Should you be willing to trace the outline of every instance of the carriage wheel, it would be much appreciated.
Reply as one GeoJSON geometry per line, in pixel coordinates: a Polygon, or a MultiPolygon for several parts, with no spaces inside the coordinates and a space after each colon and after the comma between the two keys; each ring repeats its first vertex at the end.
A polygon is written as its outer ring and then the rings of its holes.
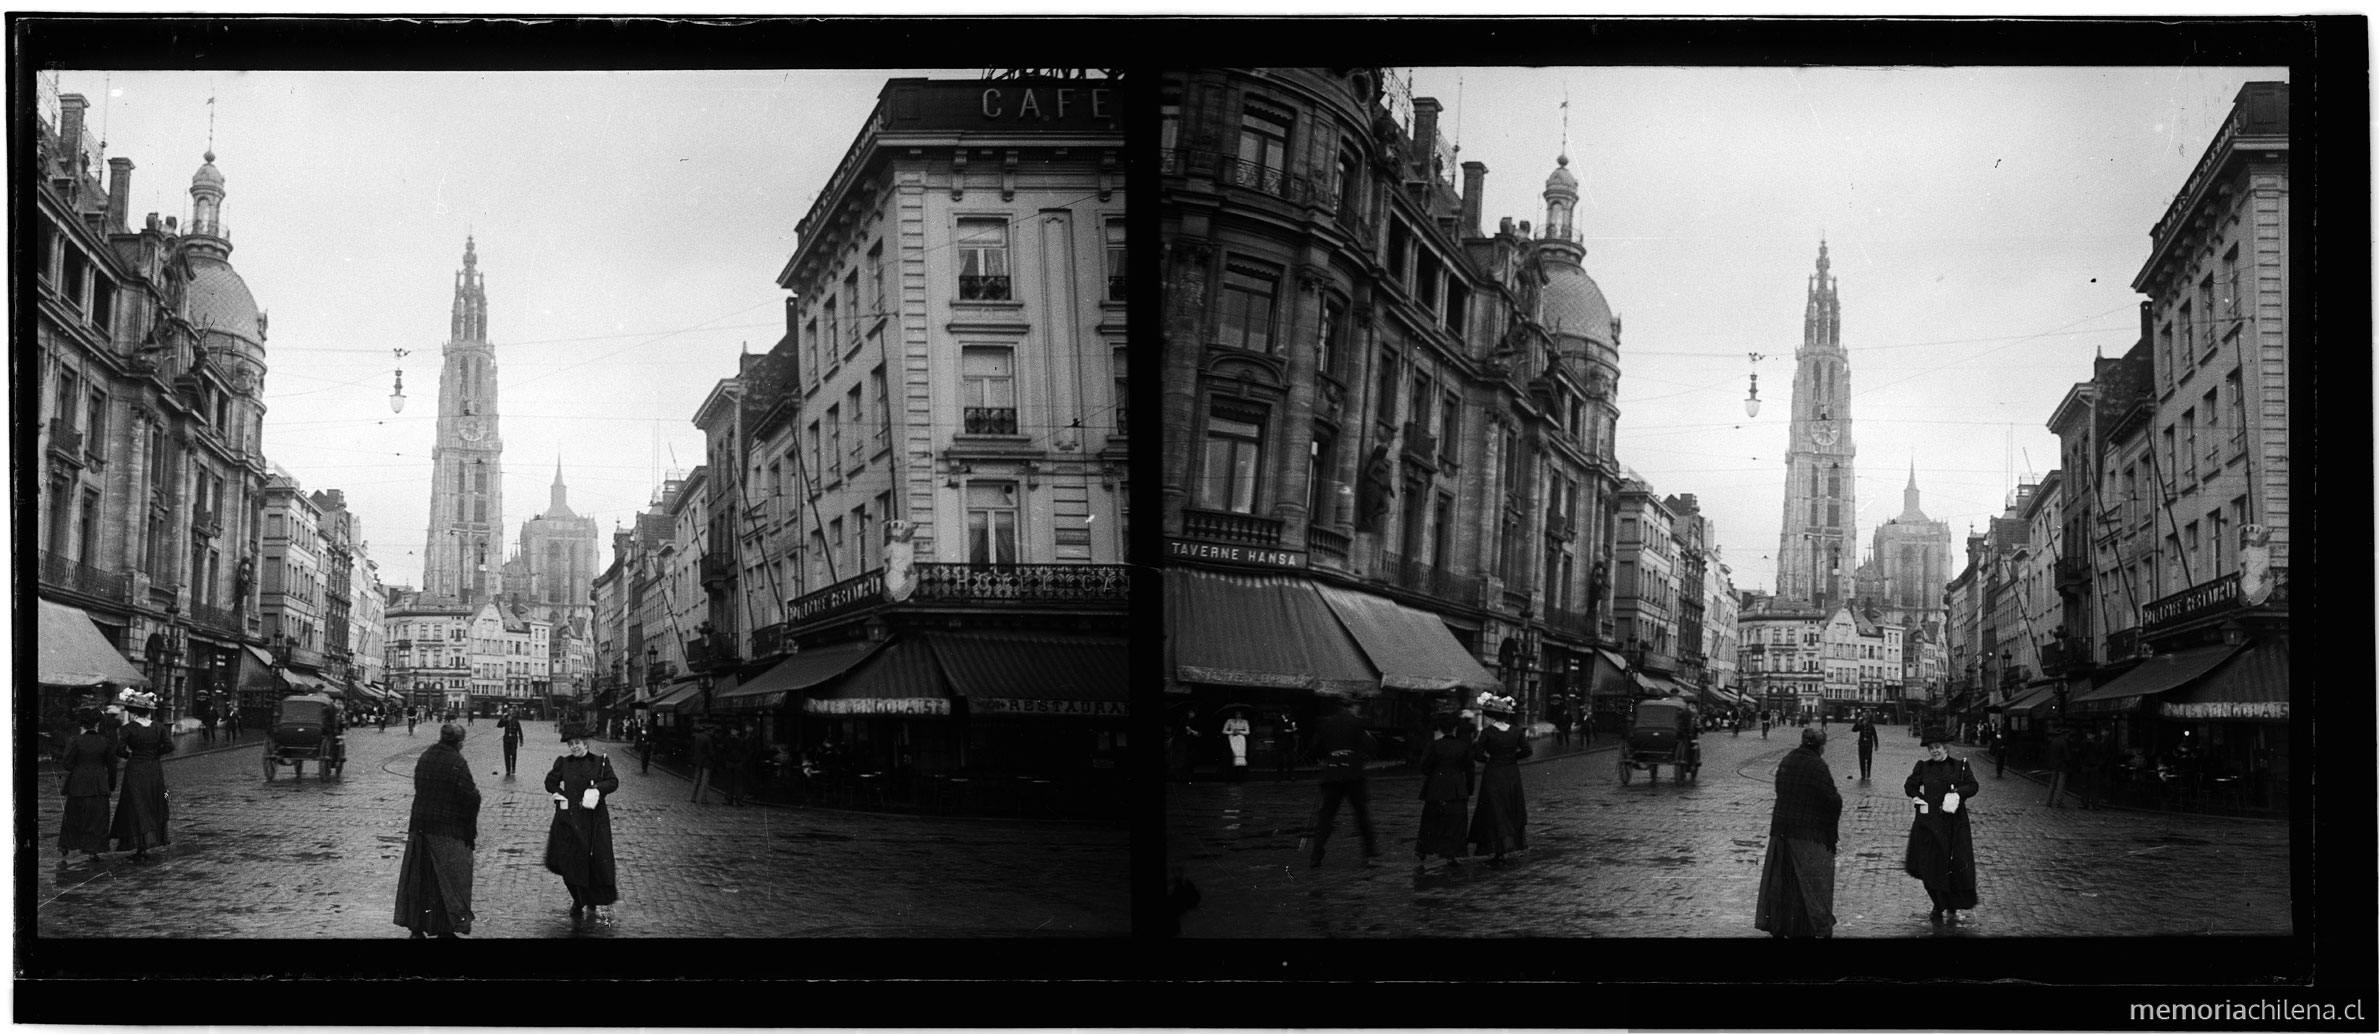
{"type": "Polygon", "coordinates": [[[276,778],[278,765],[274,756],[268,748],[263,754],[263,768],[266,781],[271,782],[276,778]]]}
{"type": "Polygon", "coordinates": [[[1618,768],[1620,784],[1624,786],[1631,783],[1633,771],[1633,765],[1623,757],[1619,762],[1618,768]]]}

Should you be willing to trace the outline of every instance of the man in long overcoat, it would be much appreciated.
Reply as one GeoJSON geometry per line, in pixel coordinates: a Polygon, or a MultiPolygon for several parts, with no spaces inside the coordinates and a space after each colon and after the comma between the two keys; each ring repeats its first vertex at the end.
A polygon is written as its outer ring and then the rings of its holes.
{"type": "Polygon", "coordinates": [[[518,748],[526,736],[520,719],[517,713],[507,707],[499,722],[506,777],[513,777],[516,771],[518,748]]]}
{"type": "Polygon", "coordinates": [[[608,799],[620,784],[606,756],[589,751],[589,731],[582,723],[567,723],[561,732],[570,752],[556,759],[544,782],[557,807],[550,826],[545,855],[546,868],[563,878],[572,896],[571,916],[577,919],[586,908],[611,905],[618,898],[608,799]]]}
{"type": "Polygon", "coordinates": [[[1871,779],[1873,757],[1875,751],[1879,745],[1879,736],[1872,716],[1862,711],[1854,727],[1861,782],[1871,779]]]}
{"type": "Polygon", "coordinates": [[[1786,754],[1774,776],[1777,793],[1754,925],[1774,937],[1830,937],[1836,919],[1832,911],[1838,829],[1842,798],[1821,755],[1827,737],[1823,729],[1803,728],[1800,747],[1786,754]]]}
{"type": "Polygon", "coordinates": [[[414,773],[416,795],[410,819],[395,906],[394,923],[409,928],[416,939],[431,935],[443,938],[471,932],[472,865],[481,796],[460,749],[466,734],[462,726],[447,722],[440,730],[438,743],[424,750],[414,773]]]}

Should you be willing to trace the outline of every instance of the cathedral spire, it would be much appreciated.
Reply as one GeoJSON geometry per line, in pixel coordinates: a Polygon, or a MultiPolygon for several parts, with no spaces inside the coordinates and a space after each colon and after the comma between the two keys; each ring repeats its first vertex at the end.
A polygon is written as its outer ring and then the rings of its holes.
{"type": "Polygon", "coordinates": [[[1909,480],[1904,490],[1904,510],[1896,520],[1904,523],[1922,522],[1929,520],[1922,512],[1919,505],[1919,490],[1916,483],[1913,458],[1911,459],[1909,480]]]}
{"type": "Polygon", "coordinates": [[[475,237],[467,236],[462,270],[457,273],[453,307],[451,336],[455,341],[486,342],[487,318],[483,275],[476,270],[475,237]]]}

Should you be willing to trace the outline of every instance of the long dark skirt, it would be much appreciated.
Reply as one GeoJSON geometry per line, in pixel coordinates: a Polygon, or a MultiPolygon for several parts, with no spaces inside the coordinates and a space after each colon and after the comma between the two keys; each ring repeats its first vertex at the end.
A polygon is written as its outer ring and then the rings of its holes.
{"type": "Polygon", "coordinates": [[[1498,854],[1526,849],[1525,830],[1527,815],[1519,768],[1515,765],[1499,765],[1486,768],[1480,777],[1478,798],[1469,829],[1468,841],[1482,854],[1498,854]]]}
{"type": "Polygon", "coordinates": [[[1834,893],[1834,854],[1821,843],[1800,838],[1771,837],[1765,858],[1755,916],[1755,928],[1782,937],[1829,937],[1835,922],[1832,908],[1834,893]]]}
{"type": "Polygon", "coordinates": [[[1910,832],[1903,870],[1923,883],[1936,909],[1963,910],[1974,908],[1978,902],[1970,825],[1961,812],[1950,815],[1925,815],[1917,818],[1910,832]]]}
{"type": "Polygon", "coordinates": [[[59,839],[61,853],[87,852],[95,854],[109,850],[110,824],[109,800],[105,794],[67,797],[59,839]]]}
{"type": "Polygon", "coordinates": [[[395,902],[394,923],[430,935],[472,932],[472,851],[459,838],[415,832],[409,836],[400,869],[400,880],[395,902]]]}
{"type": "Polygon", "coordinates": [[[612,849],[607,809],[594,811],[574,808],[565,813],[557,813],[549,828],[545,862],[549,871],[561,876],[572,892],[574,905],[611,905],[618,900],[616,869],[612,849]]]}
{"type": "Polygon", "coordinates": [[[168,802],[160,764],[154,759],[135,758],[127,762],[121,784],[121,794],[110,832],[119,850],[144,850],[167,845],[168,802]]]}
{"type": "Polygon", "coordinates": [[[1416,853],[1423,856],[1434,855],[1457,859],[1466,853],[1469,802],[1466,797],[1447,800],[1431,800],[1425,802],[1420,824],[1416,853]]]}

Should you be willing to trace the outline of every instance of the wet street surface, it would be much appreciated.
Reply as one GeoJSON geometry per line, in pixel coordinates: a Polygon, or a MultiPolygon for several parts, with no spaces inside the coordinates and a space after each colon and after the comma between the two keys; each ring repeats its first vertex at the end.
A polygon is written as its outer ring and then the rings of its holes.
{"type": "MultiPolygon", "coordinates": [[[[1622,786],[1614,738],[1603,736],[1595,750],[1522,765],[1529,850],[1494,868],[1479,857],[1417,873],[1412,848],[1421,810],[1417,775],[1371,779],[1371,807],[1382,856],[1366,868],[1351,816],[1343,807],[1319,869],[1296,850],[1320,798],[1314,781],[1169,784],[1167,828],[1171,864],[1202,892],[1202,904],[1180,917],[1184,937],[1766,937],[1752,926],[1773,801],[1773,773],[1782,754],[1799,743],[1799,729],[1777,728],[1764,740],[1755,728],[1740,735],[1705,733],[1699,778],[1680,784],[1665,766],[1654,783],[1640,770],[1622,786]]],[[[1999,779],[1979,749],[1954,750],[1973,762],[1980,786],[1971,804],[1980,903],[1955,926],[1933,927],[1924,888],[1900,868],[1912,811],[1901,785],[1922,753],[1905,726],[1883,726],[1871,782],[1861,783],[1848,726],[1834,726],[1824,756],[1845,796],[1836,866],[1837,938],[2278,935],[2291,933],[2289,839],[2286,823],[2183,814],[2045,807],[2045,788],[2012,770],[1999,779]]]]}
{"type": "MultiPolygon", "coordinates": [[[[483,797],[474,867],[474,938],[615,937],[635,938],[1124,936],[1130,932],[1129,829],[1119,824],[903,816],[815,809],[691,804],[689,781],[657,770],[641,775],[630,750],[606,744],[622,784],[610,803],[621,897],[606,920],[572,924],[566,887],[542,865],[552,806],[541,781],[562,748],[552,723],[539,722],[520,751],[517,778],[506,779],[493,724],[472,729],[463,749],[483,797]]],[[[433,726],[409,736],[401,726],[350,732],[344,780],[325,782],[310,762],[300,782],[286,766],[266,782],[259,736],[234,749],[166,761],[170,846],[135,864],[127,853],[106,854],[103,867],[57,865],[56,835],[63,805],[52,776],[40,784],[36,933],[42,937],[307,938],[404,938],[391,918],[418,753],[436,740],[433,726]]]]}

